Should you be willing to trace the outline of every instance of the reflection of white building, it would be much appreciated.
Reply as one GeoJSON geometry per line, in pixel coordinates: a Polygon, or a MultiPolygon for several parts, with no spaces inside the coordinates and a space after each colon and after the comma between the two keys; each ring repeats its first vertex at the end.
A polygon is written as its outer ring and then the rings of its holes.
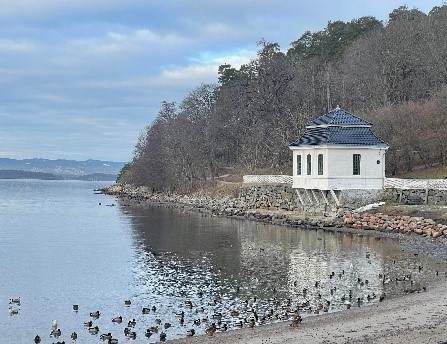
{"type": "Polygon", "coordinates": [[[389,146],[372,132],[370,123],[338,107],[328,113],[308,123],[304,134],[289,146],[293,153],[293,188],[308,190],[336,190],[359,189],[382,189],[385,176],[385,153],[389,146]]]}

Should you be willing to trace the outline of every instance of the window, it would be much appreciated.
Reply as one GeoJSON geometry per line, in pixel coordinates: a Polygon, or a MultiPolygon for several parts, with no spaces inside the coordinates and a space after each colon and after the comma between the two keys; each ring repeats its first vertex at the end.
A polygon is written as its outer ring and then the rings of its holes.
{"type": "Polygon", "coordinates": [[[301,155],[297,155],[297,175],[301,175],[302,174],[301,170],[302,172],[302,168],[301,155]]]}
{"type": "Polygon", "coordinates": [[[311,175],[312,170],[311,161],[311,156],[309,153],[307,156],[307,175],[311,175]]]}
{"type": "Polygon", "coordinates": [[[318,175],[323,175],[323,154],[318,154],[318,175]]]}
{"type": "Polygon", "coordinates": [[[361,155],[359,154],[353,154],[353,175],[360,175],[360,167],[361,155]]]}

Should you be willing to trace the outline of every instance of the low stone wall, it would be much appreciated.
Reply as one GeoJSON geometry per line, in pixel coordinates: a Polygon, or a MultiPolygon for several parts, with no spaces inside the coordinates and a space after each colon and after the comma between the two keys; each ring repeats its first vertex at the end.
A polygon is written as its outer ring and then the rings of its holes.
{"type": "Polygon", "coordinates": [[[422,217],[418,217],[395,215],[396,216],[379,213],[372,214],[365,212],[360,214],[358,213],[346,212],[344,216],[344,225],[347,227],[351,227],[357,229],[372,230],[386,232],[391,232],[406,233],[411,232],[422,235],[429,236],[436,238],[443,236],[447,236],[447,226],[432,219],[426,219],[422,217]]]}
{"type": "Polygon", "coordinates": [[[399,203],[408,204],[420,204],[443,205],[447,205],[447,190],[441,189],[398,189],[390,188],[385,190],[384,195],[384,199],[389,200],[395,201],[399,203]]]}
{"type": "Polygon", "coordinates": [[[279,209],[314,215],[341,216],[347,210],[352,210],[382,200],[384,195],[382,190],[339,190],[333,191],[339,202],[339,206],[336,202],[330,191],[310,190],[299,190],[301,197],[301,201],[296,190],[289,185],[282,184],[278,185],[258,185],[243,186],[240,190],[240,195],[239,200],[244,203],[246,208],[261,209],[279,209]]]}

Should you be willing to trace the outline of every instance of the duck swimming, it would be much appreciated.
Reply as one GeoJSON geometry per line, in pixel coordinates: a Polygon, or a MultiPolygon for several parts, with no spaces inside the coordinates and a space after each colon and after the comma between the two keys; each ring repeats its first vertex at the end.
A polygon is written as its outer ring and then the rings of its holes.
{"type": "Polygon", "coordinates": [[[90,312],[90,316],[96,318],[98,318],[100,316],[100,312],[98,311],[93,311],[95,312],[90,312]]]}
{"type": "Polygon", "coordinates": [[[119,317],[112,318],[112,320],[110,321],[117,323],[121,323],[122,321],[122,316],[117,316],[119,317]]]}
{"type": "Polygon", "coordinates": [[[52,336],[57,337],[61,335],[61,330],[59,329],[53,329],[50,334],[50,336],[52,336]]]}

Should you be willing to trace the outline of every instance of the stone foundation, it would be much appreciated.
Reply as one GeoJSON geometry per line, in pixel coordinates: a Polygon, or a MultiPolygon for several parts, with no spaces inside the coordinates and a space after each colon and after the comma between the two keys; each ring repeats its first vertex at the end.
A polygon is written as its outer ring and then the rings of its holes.
{"type": "Polygon", "coordinates": [[[341,216],[344,211],[356,209],[365,205],[377,202],[384,198],[383,190],[334,190],[335,198],[329,190],[316,190],[294,189],[290,185],[284,184],[278,185],[251,185],[243,186],[240,190],[239,200],[244,204],[246,208],[257,209],[281,209],[305,214],[314,215],[341,216]]]}

